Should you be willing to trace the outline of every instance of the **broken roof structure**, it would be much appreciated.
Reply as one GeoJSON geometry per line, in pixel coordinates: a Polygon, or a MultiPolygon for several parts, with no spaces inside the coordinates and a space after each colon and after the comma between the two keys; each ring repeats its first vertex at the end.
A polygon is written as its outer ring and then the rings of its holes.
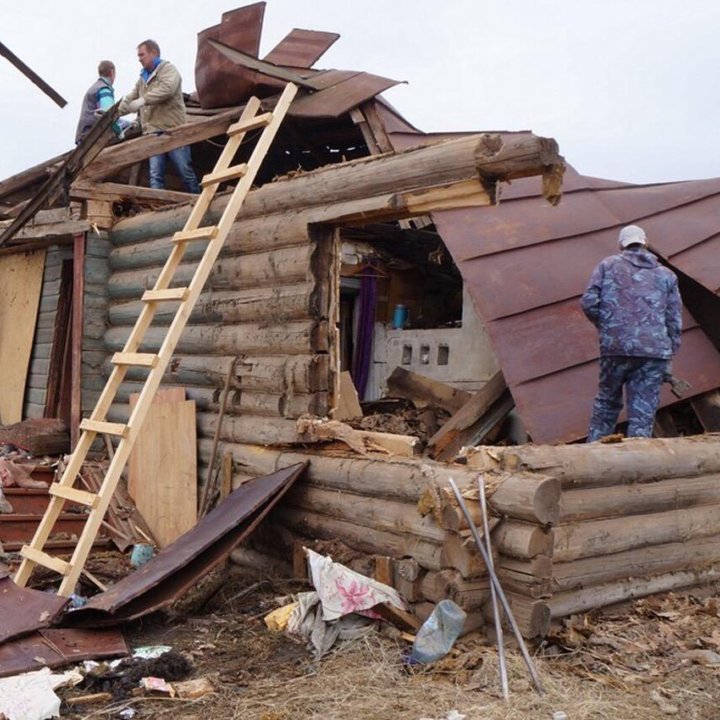
{"type": "MultiPolygon", "coordinates": [[[[187,103],[191,122],[165,135],[140,137],[107,148],[74,171],[55,207],[42,211],[0,249],[0,271],[22,311],[37,318],[35,331],[0,363],[16,415],[65,417],[73,430],[95,405],[118,352],[125,352],[146,290],[154,288],[178,232],[183,231],[194,201],[171,175],[168,190],[147,189],[147,157],[190,143],[199,175],[212,171],[228,132],[253,94],[270,113],[287,81],[300,88],[208,278],[161,383],[182,388],[182,397],[162,401],[194,404],[197,414],[184,424],[169,411],[142,431],[197,449],[197,475],[210,484],[220,448],[230,459],[228,484],[310,460],[305,481],[296,483],[269,516],[266,548],[286,553],[309,539],[337,539],[362,552],[391,559],[390,578],[421,617],[442,597],[454,597],[482,627],[489,588],[486,570],[466,541],[470,529],[445,488],[451,476],[472,497],[479,472],[486,473],[498,524],[493,533],[500,573],[528,636],[542,634],[554,617],[615,599],[717,577],[720,558],[716,441],[624,443],[619,450],[581,445],[470,452],[467,467],[414,454],[417,438],[342,424],[343,377],[363,348],[363,373],[389,375],[396,365],[447,378],[450,367],[468,366],[476,376],[446,395],[454,436],[433,458],[454,460],[461,446],[492,435],[513,405],[535,443],[582,439],[595,386],[596,340],[576,301],[595,262],[614,250],[618,227],[641,221],[658,252],[687,277],[685,338],[675,371],[693,384],[692,408],[709,429],[713,415],[701,402],[720,385],[720,365],[708,312],[715,297],[714,260],[701,259],[714,245],[716,180],[640,187],[568,174],[554,142],[526,132],[425,134],[412,126],[378,94],[396,82],[357,71],[311,69],[336,35],[295,29],[264,59],[257,58],[264,2],[224,14],[221,24],[198,34],[197,94],[187,103]],[[479,370],[469,336],[483,344],[487,333],[493,353],[479,370]],[[410,305],[417,328],[405,328],[402,309],[410,305]],[[679,546],[690,537],[699,557],[679,546]]],[[[169,450],[150,472],[173,482],[137,484],[155,493],[149,508],[179,513],[184,502],[196,518],[196,476],[179,492],[180,454],[169,450]]],[[[38,190],[61,157],[0,182],[0,202],[11,219],[38,190]]],[[[143,365],[128,368],[103,420],[124,427],[149,371],[143,365]]],[[[138,352],[157,355],[173,321],[175,308],[160,306],[138,352]]],[[[203,248],[189,245],[169,291],[189,283],[203,248]]],[[[220,193],[205,221],[217,223],[231,197],[220,193]]],[[[240,147],[237,161],[246,163],[251,142],[240,147]]]]}

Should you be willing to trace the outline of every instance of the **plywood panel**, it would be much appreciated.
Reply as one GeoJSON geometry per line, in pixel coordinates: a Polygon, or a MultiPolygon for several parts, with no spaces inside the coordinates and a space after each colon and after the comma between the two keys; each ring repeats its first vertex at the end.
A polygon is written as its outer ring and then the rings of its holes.
{"type": "Polygon", "coordinates": [[[0,258],[0,422],[4,425],[21,421],[23,400],[30,359],[41,292],[46,252],[44,249],[29,253],[7,255],[0,258]]]}
{"type": "MultiPolygon", "coordinates": [[[[128,490],[142,516],[147,523],[160,547],[165,547],[195,525],[197,518],[197,477],[196,410],[194,401],[186,401],[184,388],[170,388],[157,393],[132,452],[128,469],[128,490]]],[[[136,405],[139,394],[133,394],[130,401],[131,409],[136,405]]]]}

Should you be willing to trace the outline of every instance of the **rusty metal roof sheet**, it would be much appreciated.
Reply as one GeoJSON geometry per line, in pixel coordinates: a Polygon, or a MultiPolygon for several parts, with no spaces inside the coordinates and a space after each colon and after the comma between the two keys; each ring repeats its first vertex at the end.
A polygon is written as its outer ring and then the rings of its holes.
{"type": "Polygon", "coordinates": [[[62,628],[54,628],[39,631],[27,636],[4,643],[0,647],[0,677],[5,677],[46,667],[53,669],[80,662],[84,660],[122,657],[130,653],[121,631],[115,628],[98,629],[62,628]]]}
{"type": "Polygon", "coordinates": [[[340,38],[339,34],[319,31],[299,29],[295,28],[283,40],[264,57],[264,61],[279,65],[300,68],[309,68],[340,38]]]}
{"type": "MultiPolygon", "coordinates": [[[[492,344],[521,416],[534,442],[570,441],[584,437],[597,384],[597,339],[595,330],[582,314],[578,300],[596,263],[616,251],[618,230],[632,221],[646,228],[652,247],[679,269],[715,293],[720,285],[720,179],[638,186],[607,180],[584,177],[569,169],[562,202],[554,208],[541,200],[539,179],[519,181],[502,193],[503,200],[497,208],[452,210],[432,214],[439,232],[455,260],[479,312],[486,323],[492,344]]],[[[675,373],[690,381],[694,396],[720,386],[720,354],[690,315],[686,312],[682,347],[673,364],[675,373]]],[[[664,388],[661,399],[662,406],[678,401],[664,388]]]]}
{"type": "Polygon", "coordinates": [[[172,603],[227,557],[234,548],[249,535],[303,472],[309,463],[304,462],[245,483],[187,532],[143,566],[114,585],[106,591],[91,598],[85,606],[67,613],[63,618],[63,624],[89,627],[118,623],[145,615],[172,603]]]}
{"type": "Polygon", "coordinates": [[[0,643],[3,643],[13,638],[30,633],[41,628],[48,627],[60,615],[69,600],[54,594],[17,586],[10,577],[1,577],[0,585],[0,643]]]}

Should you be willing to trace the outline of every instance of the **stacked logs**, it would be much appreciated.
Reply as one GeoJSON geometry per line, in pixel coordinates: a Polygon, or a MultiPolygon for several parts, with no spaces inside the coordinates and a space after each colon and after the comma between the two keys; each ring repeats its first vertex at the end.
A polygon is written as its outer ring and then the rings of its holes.
{"type": "MultiPolygon", "coordinates": [[[[510,473],[516,486],[523,476],[528,488],[552,480],[560,489],[556,510],[542,518],[516,506],[512,515],[525,514],[522,522],[528,535],[535,533],[535,545],[513,549],[513,562],[502,561],[501,577],[504,587],[523,596],[526,604],[534,606],[537,617],[557,618],[645,595],[720,580],[720,435],[707,435],[693,438],[635,439],[616,444],[479,448],[468,458],[469,466],[492,476],[498,473],[510,473]]],[[[502,513],[497,493],[490,499],[496,510],[502,513]]]]}
{"type": "MultiPolygon", "coordinates": [[[[337,540],[355,550],[384,560],[383,567],[391,566],[378,578],[393,585],[413,608],[420,619],[425,619],[438,601],[450,597],[470,615],[466,629],[480,627],[485,623],[486,607],[490,595],[488,574],[462,514],[448,490],[450,477],[454,479],[468,499],[477,525],[482,525],[477,501],[477,470],[434,462],[419,458],[407,458],[290,451],[252,445],[233,445],[234,458],[247,476],[269,473],[308,458],[311,462],[305,477],[286,495],[268,520],[283,542],[271,542],[256,550],[287,557],[289,538],[337,540]]],[[[494,523],[493,540],[499,574],[508,578],[520,573],[537,556],[547,556],[551,549],[551,537],[539,523],[552,521],[557,510],[560,485],[554,480],[505,475],[497,476],[493,488],[494,510],[505,518],[494,523]]],[[[538,605],[513,587],[507,590],[523,631],[530,636],[547,626],[546,605],[538,605]]],[[[235,557],[241,563],[249,557],[242,552],[235,557]]]]}

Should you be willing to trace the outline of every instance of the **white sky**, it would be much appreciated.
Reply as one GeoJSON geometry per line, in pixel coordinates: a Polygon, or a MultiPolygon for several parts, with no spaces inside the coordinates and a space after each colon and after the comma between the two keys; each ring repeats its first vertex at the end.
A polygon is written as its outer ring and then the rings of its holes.
{"type": "MultiPolygon", "coordinates": [[[[635,182],[647,182],[720,176],[720,108],[717,77],[720,64],[720,2],[714,0],[373,0],[267,0],[261,57],[293,27],[339,32],[341,37],[316,67],[362,70],[409,82],[384,93],[388,100],[414,125],[425,131],[531,129],[537,134],[555,137],[568,161],[584,174],[635,182]]],[[[0,15],[0,40],[69,101],[62,110],[8,62],[0,56],[0,180],[71,148],[82,95],[95,79],[98,60],[109,58],[117,65],[116,96],[132,88],[140,69],[134,53],[137,43],[149,36],[159,41],[163,57],[173,62],[183,75],[185,92],[193,91],[197,32],[220,21],[221,13],[247,3],[237,0],[158,0],[111,2],[88,0],[5,0],[0,15]]]]}

